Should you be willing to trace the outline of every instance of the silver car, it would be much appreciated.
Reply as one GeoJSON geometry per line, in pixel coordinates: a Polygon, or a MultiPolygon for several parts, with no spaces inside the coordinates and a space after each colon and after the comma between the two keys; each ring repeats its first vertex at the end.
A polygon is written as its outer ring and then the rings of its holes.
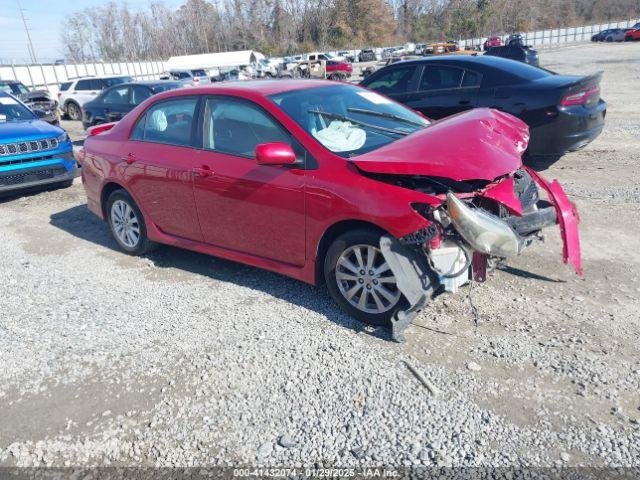
{"type": "Polygon", "coordinates": [[[211,80],[204,69],[172,69],[167,73],[159,78],[162,79],[177,81],[186,86],[199,86],[199,85],[211,83],[211,80]]]}

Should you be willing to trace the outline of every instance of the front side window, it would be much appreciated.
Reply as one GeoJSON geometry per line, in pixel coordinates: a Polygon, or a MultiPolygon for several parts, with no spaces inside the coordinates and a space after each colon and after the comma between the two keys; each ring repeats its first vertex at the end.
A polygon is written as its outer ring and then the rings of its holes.
{"type": "Polygon", "coordinates": [[[103,98],[103,104],[108,105],[116,104],[119,105],[124,105],[129,103],[129,87],[123,86],[125,87],[117,87],[113,88],[106,92],[103,98]]]}
{"type": "Polygon", "coordinates": [[[459,88],[462,82],[463,70],[444,66],[428,65],[424,69],[420,83],[419,91],[424,91],[446,89],[459,88]]]}
{"type": "Polygon", "coordinates": [[[131,139],[160,143],[182,146],[191,146],[191,135],[197,102],[197,97],[184,97],[160,102],[150,107],[138,121],[131,135],[131,139]]]}
{"type": "Polygon", "coordinates": [[[235,155],[253,158],[257,146],[263,143],[278,142],[291,143],[291,137],[278,123],[259,107],[250,103],[229,98],[216,97],[207,99],[204,114],[204,148],[235,155]]]}
{"type": "Polygon", "coordinates": [[[383,94],[395,94],[404,93],[409,90],[411,80],[415,71],[416,66],[407,66],[403,67],[397,67],[383,72],[373,80],[366,85],[369,88],[377,91],[383,94]]]}
{"type": "Polygon", "coordinates": [[[428,120],[409,109],[375,92],[369,91],[353,85],[337,85],[317,88],[309,88],[281,93],[270,96],[271,100],[293,120],[325,148],[343,157],[350,157],[374,150],[423,128],[430,124],[428,120]]]}

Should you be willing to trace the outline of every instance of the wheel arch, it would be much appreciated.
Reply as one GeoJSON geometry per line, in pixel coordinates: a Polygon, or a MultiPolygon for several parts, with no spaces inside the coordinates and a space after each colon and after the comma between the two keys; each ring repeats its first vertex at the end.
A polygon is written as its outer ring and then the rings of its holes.
{"type": "Polygon", "coordinates": [[[114,191],[119,190],[123,190],[130,194],[125,187],[118,183],[114,181],[108,181],[103,187],[100,196],[100,205],[104,220],[107,220],[106,204],[109,197],[114,191]]]}
{"type": "Polygon", "coordinates": [[[352,219],[339,221],[326,229],[319,242],[316,250],[315,267],[315,284],[320,285],[324,283],[324,261],[328,250],[333,241],[339,236],[349,231],[357,229],[366,229],[378,231],[381,235],[389,232],[375,224],[367,221],[352,219]]]}

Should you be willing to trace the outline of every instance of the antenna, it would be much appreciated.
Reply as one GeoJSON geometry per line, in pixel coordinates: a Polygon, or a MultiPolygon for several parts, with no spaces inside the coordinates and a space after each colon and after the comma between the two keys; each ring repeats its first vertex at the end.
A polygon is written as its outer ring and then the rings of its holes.
{"type": "Polygon", "coordinates": [[[34,64],[38,63],[37,62],[35,51],[32,42],[30,34],[30,30],[27,24],[26,19],[24,15],[24,11],[21,5],[20,0],[16,0],[18,7],[23,23],[24,27],[28,40],[28,48],[31,59],[34,64]]]}

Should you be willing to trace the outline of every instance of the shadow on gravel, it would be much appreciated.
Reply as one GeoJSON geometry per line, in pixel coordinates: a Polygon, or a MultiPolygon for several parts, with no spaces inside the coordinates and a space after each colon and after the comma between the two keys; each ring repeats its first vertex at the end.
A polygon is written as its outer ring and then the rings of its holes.
{"type": "Polygon", "coordinates": [[[548,156],[539,156],[527,157],[523,159],[523,163],[527,166],[538,172],[546,170],[552,166],[562,158],[562,155],[550,155],[548,156]]]}
{"type": "Polygon", "coordinates": [[[523,270],[509,266],[503,265],[498,267],[499,270],[512,275],[524,278],[542,281],[554,283],[566,283],[565,280],[558,279],[554,279],[546,276],[523,270]]]}
{"type": "MultiPolygon", "coordinates": [[[[324,287],[315,287],[272,272],[186,250],[168,246],[162,246],[146,256],[158,269],[178,269],[219,281],[232,283],[266,293],[274,297],[310,310],[320,313],[336,324],[357,332],[366,332],[375,338],[391,341],[390,332],[384,328],[370,328],[341,312],[334,303],[324,287]]],[[[115,251],[123,255],[112,236],[106,223],[101,221],[87,209],[87,204],[82,204],[51,215],[50,224],[78,238],[115,251]]],[[[251,302],[250,298],[244,302],[251,302]]]]}

